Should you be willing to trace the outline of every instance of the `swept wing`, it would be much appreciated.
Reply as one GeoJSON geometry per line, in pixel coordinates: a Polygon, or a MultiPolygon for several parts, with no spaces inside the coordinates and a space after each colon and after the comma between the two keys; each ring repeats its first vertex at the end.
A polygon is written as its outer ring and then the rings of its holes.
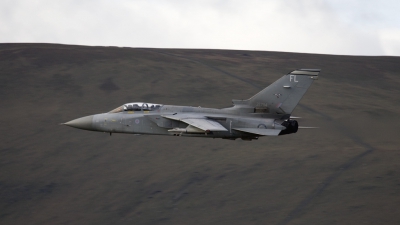
{"type": "Polygon", "coordinates": [[[193,115],[194,116],[186,115],[162,115],[162,117],[169,119],[180,121],[187,123],[187,124],[195,127],[205,131],[227,131],[227,129],[217,122],[206,118],[193,115]]]}

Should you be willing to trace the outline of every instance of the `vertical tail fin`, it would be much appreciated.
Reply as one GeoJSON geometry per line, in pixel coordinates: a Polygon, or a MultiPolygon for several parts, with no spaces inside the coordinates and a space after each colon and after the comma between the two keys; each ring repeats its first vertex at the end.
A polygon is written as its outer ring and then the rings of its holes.
{"type": "Polygon", "coordinates": [[[277,114],[291,114],[294,109],[313,82],[314,80],[318,79],[320,69],[299,69],[291,72],[285,75],[258,93],[249,99],[240,101],[241,100],[233,100],[234,105],[247,105],[255,108],[255,112],[277,114]]]}

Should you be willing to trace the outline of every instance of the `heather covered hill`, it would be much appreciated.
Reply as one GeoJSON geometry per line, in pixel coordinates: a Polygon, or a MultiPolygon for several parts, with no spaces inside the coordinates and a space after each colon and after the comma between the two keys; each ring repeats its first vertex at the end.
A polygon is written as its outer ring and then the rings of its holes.
{"type": "Polygon", "coordinates": [[[270,224],[398,224],[400,220],[400,168],[399,163],[400,97],[400,57],[377,57],[343,56],[253,51],[173,49],[152,49],[75,46],[48,44],[0,44],[1,143],[0,148],[0,224],[270,224]],[[300,126],[318,126],[319,130],[301,130],[296,134],[277,137],[263,137],[256,141],[228,140],[158,136],[111,135],[68,128],[59,124],[82,116],[109,111],[124,103],[136,101],[221,108],[231,105],[231,99],[246,99],[290,71],[299,68],[322,68],[319,78],[308,91],[295,111],[293,116],[300,116],[300,126]]]}

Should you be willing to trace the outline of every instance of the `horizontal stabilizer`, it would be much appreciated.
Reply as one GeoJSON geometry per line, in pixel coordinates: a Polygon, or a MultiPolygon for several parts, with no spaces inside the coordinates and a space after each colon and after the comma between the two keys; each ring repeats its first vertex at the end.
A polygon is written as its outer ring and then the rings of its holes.
{"type": "Polygon", "coordinates": [[[282,130],[274,129],[268,129],[250,128],[232,128],[232,129],[243,132],[259,135],[264,136],[278,136],[279,134],[282,130]]]}

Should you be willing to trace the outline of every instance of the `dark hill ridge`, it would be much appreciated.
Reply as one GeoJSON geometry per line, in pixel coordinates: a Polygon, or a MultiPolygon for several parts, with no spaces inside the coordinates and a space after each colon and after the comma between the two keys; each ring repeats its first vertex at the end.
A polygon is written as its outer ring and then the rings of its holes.
{"type": "Polygon", "coordinates": [[[47,44],[0,44],[1,145],[0,170],[0,224],[282,224],[400,224],[400,171],[399,160],[400,57],[360,57],[253,51],[158,49],[74,46],[47,44]],[[108,111],[124,103],[136,101],[209,107],[224,107],[231,104],[231,99],[246,99],[288,72],[298,68],[322,68],[320,79],[315,82],[296,109],[294,115],[303,117],[299,122],[302,126],[319,126],[319,130],[302,130],[296,134],[273,138],[265,137],[253,142],[156,136],[113,135],[78,130],[57,125],[69,120],[91,114],[108,111]]]}

